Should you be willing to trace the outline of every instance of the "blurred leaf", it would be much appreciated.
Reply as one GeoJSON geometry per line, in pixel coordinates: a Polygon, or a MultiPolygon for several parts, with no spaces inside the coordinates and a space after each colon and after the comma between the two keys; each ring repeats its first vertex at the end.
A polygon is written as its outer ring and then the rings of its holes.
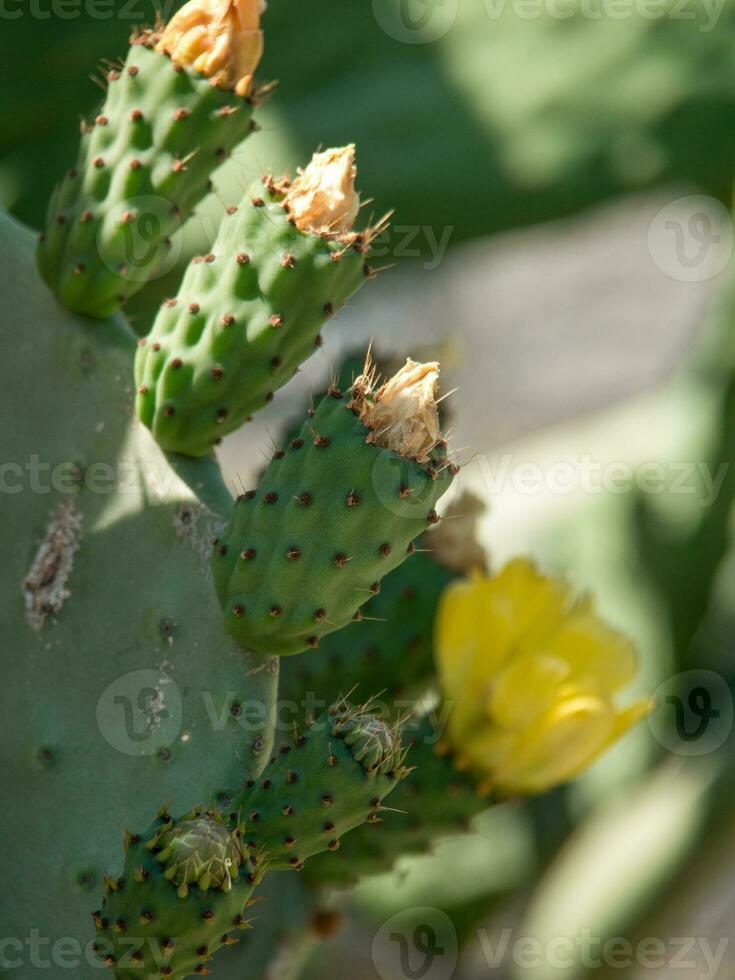
{"type": "MultiPolygon", "coordinates": [[[[424,0],[385,0],[348,4],[341,0],[273,0],[265,18],[266,52],[260,76],[281,79],[274,103],[285,134],[301,161],[319,144],[358,143],[362,187],[376,199],[375,210],[397,209],[396,226],[415,226],[417,235],[406,251],[427,246],[426,235],[449,232],[452,241],[567,214],[607,196],[656,181],[686,178],[719,197],[726,198],[735,164],[735,11],[727,6],[713,25],[704,6],[694,9],[695,21],[678,16],[676,0],[666,0],[659,19],[641,16],[633,7],[626,18],[588,15],[576,0],[566,3],[560,19],[538,9],[539,17],[520,16],[510,0],[446,0],[427,9],[424,0]],[[427,23],[414,29],[405,15],[415,7],[427,23]]],[[[0,57],[13,98],[0,105],[0,187],[17,214],[38,226],[54,181],[74,160],[78,115],[91,112],[102,93],[87,79],[101,59],[121,56],[134,19],[152,21],[155,9],[150,0],[118,4],[110,20],[92,17],[93,5],[81,3],[73,19],[39,19],[21,7],[22,17],[4,21],[0,57]]],[[[267,137],[240,157],[270,163],[267,137]]]]}
{"type": "Polygon", "coordinates": [[[544,956],[538,970],[516,967],[514,976],[526,978],[530,976],[568,980],[581,974],[579,938],[588,934],[599,942],[624,930],[649,903],[689,851],[705,823],[709,809],[708,793],[718,772],[714,759],[706,763],[699,759],[696,765],[683,765],[676,761],[666,763],[654,774],[641,780],[636,790],[629,790],[603,803],[576,830],[540,882],[528,907],[526,919],[515,938],[532,937],[542,951],[549,951],[560,938],[570,940],[569,948],[577,951],[573,965],[553,969],[544,956]]]}

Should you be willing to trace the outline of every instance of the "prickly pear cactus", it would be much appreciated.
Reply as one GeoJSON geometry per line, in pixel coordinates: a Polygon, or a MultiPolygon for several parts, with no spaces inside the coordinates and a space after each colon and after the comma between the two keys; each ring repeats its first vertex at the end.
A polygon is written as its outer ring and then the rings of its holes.
{"type": "MultiPolygon", "coordinates": [[[[3,970],[22,977],[69,965],[81,979],[106,966],[120,979],[145,973],[177,979],[207,973],[218,949],[236,944],[249,923],[248,908],[266,874],[301,869],[308,857],[337,850],[347,832],[378,818],[383,800],[408,773],[397,728],[346,702],[298,732],[272,756],[279,661],[257,643],[230,636],[212,580],[212,547],[238,512],[208,451],[219,431],[197,386],[177,388],[179,439],[168,439],[165,427],[141,425],[134,408],[146,395],[132,373],[135,354],[143,365],[170,334],[159,322],[142,348],[122,318],[106,317],[141,281],[116,262],[138,230],[133,219],[111,224],[117,208],[131,215],[142,188],[171,203],[172,212],[185,212],[217,163],[217,154],[196,154],[197,166],[172,167],[183,151],[176,134],[196,129],[199,149],[226,143],[222,127],[235,125],[219,103],[235,97],[222,65],[187,61],[191,51],[166,29],[132,46],[125,68],[112,70],[106,108],[82,139],[79,169],[66,177],[50,206],[50,223],[36,251],[32,234],[3,217],[0,245],[7,312],[2,322],[4,390],[13,404],[32,403],[8,428],[3,465],[2,535],[9,542],[2,574],[3,617],[8,637],[3,706],[11,728],[1,751],[8,776],[7,813],[25,815],[4,827],[5,870],[24,887],[3,902],[3,970]],[[28,862],[28,834],[42,860],[28,862]]],[[[246,391],[224,430],[235,427],[310,354],[320,326],[368,276],[364,254],[370,236],[352,231],[356,213],[354,147],[319,154],[295,181],[265,187],[273,215],[248,200],[241,208],[260,224],[227,214],[222,232],[251,257],[237,264],[247,282],[232,284],[243,320],[227,337],[227,352],[214,336],[218,309],[229,302],[227,280],[209,282],[204,341],[226,365],[225,389],[246,391]],[[265,339],[244,295],[254,286],[270,307],[265,339]],[[257,380],[266,344],[268,378],[257,380]]],[[[398,384],[396,409],[388,386],[379,425],[367,417],[375,399],[367,376],[351,410],[342,405],[360,439],[334,438],[338,469],[351,488],[367,480],[375,457],[393,454],[422,485],[422,520],[398,520],[396,556],[377,550],[371,582],[408,556],[407,544],[426,524],[451,476],[435,418],[435,367],[416,401],[398,384]],[[401,445],[372,445],[376,429],[399,432],[401,445]]],[[[366,482],[369,534],[386,537],[397,521],[366,482]]],[[[319,535],[329,551],[363,544],[348,528],[319,535]]],[[[293,630],[286,615],[269,630],[273,652],[288,649],[293,630]]],[[[315,531],[300,528],[304,556],[310,554],[315,531]]],[[[142,279],[156,272],[155,255],[142,279]]]]}
{"type": "Polygon", "coordinates": [[[354,146],[325,150],[293,178],[269,179],[225,215],[212,255],[196,259],[139,344],[118,307],[161,268],[172,223],[193,207],[222,156],[246,135],[257,91],[252,74],[262,50],[262,0],[190,0],[169,22],[137,34],[124,65],[110,69],[106,105],[82,137],[78,163],[53,196],[41,238],[0,216],[0,386],[13,414],[3,427],[0,606],[3,628],[3,871],[1,975],[98,977],[101,969],[120,980],[216,975],[222,980],[263,980],[284,974],[283,942],[301,936],[303,950],[334,927],[317,912],[320,889],[389,867],[399,854],[423,849],[438,836],[464,828],[494,790],[538,791],[579,771],[641,714],[638,707],[617,711],[612,697],[633,671],[632,651],[596,621],[589,602],[566,609],[567,590],[520,564],[487,579],[472,525],[441,521],[438,507],[457,472],[438,413],[439,364],[408,361],[392,377],[380,378],[368,353],[358,374],[329,388],[288,444],[277,448],[256,489],[232,500],[211,451],[215,443],[269,400],[313,350],[321,327],[373,272],[365,262],[374,228],[359,232],[354,146]],[[531,650],[511,640],[540,604],[525,598],[540,591],[554,599],[553,624],[567,620],[568,638],[550,675],[526,693],[524,669],[546,670],[554,638],[531,650]],[[404,739],[405,713],[381,708],[376,695],[438,688],[439,720],[417,707],[419,722],[404,739]],[[280,694],[328,709],[281,718],[278,686],[281,655],[324,658],[313,670],[292,669],[280,694]],[[270,896],[260,940],[249,909],[270,896]],[[133,271],[126,259],[145,239],[153,246],[133,271]]]}

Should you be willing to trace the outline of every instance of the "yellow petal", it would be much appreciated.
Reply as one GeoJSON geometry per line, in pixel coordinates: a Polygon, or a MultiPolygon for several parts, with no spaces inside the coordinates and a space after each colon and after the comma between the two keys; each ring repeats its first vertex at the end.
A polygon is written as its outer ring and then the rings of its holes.
{"type": "Polygon", "coordinates": [[[526,655],[514,658],[501,673],[494,685],[487,704],[487,709],[494,722],[503,727],[511,729],[525,727],[546,711],[556,698],[559,685],[568,678],[570,671],[569,665],[562,659],[548,654],[526,655]]]}
{"type": "Polygon", "coordinates": [[[516,737],[514,748],[504,766],[495,772],[495,782],[507,791],[540,792],[573,778],[589,766],[615,737],[616,719],[613,707],[602,699],[582,696],[564,701],[555,705],[538,721],[516,737]]]}
{"type": "Polygon", "coordinates": [[[627,638],[610,627],[595,614],[589,603],[585,602],[574,608],[569,614],[560,629],[545,647],[548,653],[563,659],[568,663],[574,678],[582,682],[587,678],[593,678],[600,689],[612,693],[622,689],[633,680],[637,672],[637,660],[633,646],[627,638]]]}
{"type": "Polygon", "coordinates": [[[572,603],[566,582],[539,574],[530,562],[518,559],[491,578],[479,572],[447,588],[440,602],[435,629],[436,660],[445,702],[449,709],[446,738],[452,749],[478,777],[509,792],[538,792],[578,775],[646,712],[645,700],[619,711],[612,700],[615,693],[635,676],[636,660],[631,643],[600,620],[589,598],[572,603]]]}

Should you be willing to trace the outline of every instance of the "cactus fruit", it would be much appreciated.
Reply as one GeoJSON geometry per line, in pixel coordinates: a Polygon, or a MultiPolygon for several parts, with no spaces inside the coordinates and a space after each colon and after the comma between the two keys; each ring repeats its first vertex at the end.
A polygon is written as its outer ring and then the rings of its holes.
{"type": "Polygon", "coordinates": [[[294,654],[318,645],[319,638],[361,617],[360,608],[380,587],[380,580],[413,552],[413,539],[439,519],[434,506],[450,484],[456,468],[447,460],[447,447],[439,429],[435,397],[438,374],[437,364],[418,365],[410,362],[376,392],[370,369],[355,382],[350,399],[334,388],[287,449],[276,452],[260,482],[259,490],[241,495],[232,510],[229,524],[214,550],[214,583],[225,617],[226,629],[247,648],[266,654],[294,654]]]}
{"type": "Polygon", "coordinates": [[[117,980],[148,976],[165,977],[173,980],[194,975],[206,975],[209,971],[205,965],[220,947],[237,942],[237,930],[247,927],[247,903],[260,876],[245,861],[236,835],[228,829],[221,815],[196,808],[180,820],[175,822],[165,810],[161,812],[149,836],[126,835],[126,859],[122,878],[107,880],[104,904],[93,916],[97,929],[96,953],[113,970],[117,980]]]}
{"type": "Polygon", "coordinates": [[[142,340],[136,357],[137,413],[164,449],[194,456],[208,454],[223,435],[235,429],[267,403],[314,350],[322,326],[372,274],[364,259],[374,230],[352,232],[359,201],[355,188],[354,146],[319,153],[294,182],[267,178],[251,187],[239,209],[229,209],[210,254],[191,261],[177,297],[164,301],[149,337],[142,340]]]}
{"type": "Polygon", "coordinates": [[[252,130],[252,111],[258,97],[251,78],[263,45],[258,23],[262,0],[191,0],[162,31],[148,29],[133,36],[125,64],[107,71],[108,96],[93,122],[83,124],[78,161],[55,191],[48,209],[47,225],[37,248],[40,273],[62,304],[71,310],[99,319],[109,315],[154,277],[163,273],[172,247],[170,238],[209,190],[209,177],[234,147],[252,130]],[[191,18],[201,21],[193,30],[191,18]],[[208,53],[199,49],[207,41],[208,53]]]}
{"type": "Polygon", "coordinates": [[[342,835],[365,822],[378,822],[382,801],[409,771],[403,766],[404,753],[397,731],[369,712],[369,706],[357,709],[342,701],[319,719],[292,743],[283,743],[279,752],[243,801],[245,810],[242,838],[247,848],[261,850],[267,870],[301,869],[305,860],[323,852],[335,851],[340,847],[342,835]]]}
{"type": "Polygon", "coordinates": [[[204,893],[211,887],[220,888],[226,892],[230,890],[233,874],[237,878],[237,870],[242,862],[242,855],[235,835],[226,828],[223,820],[216,814],[194,812],[174,825],[162,827],[157,830],[154,841],[155,848],[160,848],[156,856],[158,862],[164,864],[164,877],[176,885],[178,897],[185,898],[191,885],[197,884],[204,893]]]}
{"type": "Polygon", "coordinates": [[[362,621],[325,636],[320,642],[318,657],[306,655],[286,658],[280,664],[280,697],[308,718],[315,710],[338,700],[349,691],[362,698],[379,698],[382,710],[394,717],[408,709],[414,699],[420,699],[435,680],[433,633],[435,618],[441,596],[451,581],[461,574],[486,567],[486,556],[477,539],[477,520],[484,510],[483,502],[464,491],[448,507],[441,523],[417,539],[415,556],[382,579],[380,592],[364,605],[362,621]]]}
{"type": "Polygon", "coordinates": [[[300,870],[308,857],[339,848],[341,836],[365,822],[378,822],[382,800],[393,791],[407,773],[399,733],[369,712],[369,705],[358,709],[343,701],[286,749],[284,745],[258,780],[247,780],[244,790],[232,797],[232,811],[226,815],[198,806],[176,821],[163,806],[152,828],[144,835],[125,834],[126,857],[122,877],[106,879],[104,904],[93,915],[98,934],[95,952],[114,970],[117,980],[141,976],[141,970],[173,980],[209,972],[205,964],[220,947],[239,941],[232,933],[247,926],[246,910],[254,889],[267,871],[300,870]]]}

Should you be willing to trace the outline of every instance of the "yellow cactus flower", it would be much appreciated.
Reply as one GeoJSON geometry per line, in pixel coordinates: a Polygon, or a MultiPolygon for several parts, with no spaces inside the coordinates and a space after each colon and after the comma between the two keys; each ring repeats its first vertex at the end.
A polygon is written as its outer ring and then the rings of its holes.
{"type": "Polygon", "coordinates": [[[577,776],[647,712],[647,699],[639,699],[623,709],[615,705],[615,695],[636,676],[637,662],[631,643],[600,620],[590,598],[574,599],[566,582],[540,574],[528,560],[513,560],[493,577],[478,572],[449,586],[441,599],[436,626],[436,659],[445,701],[450,708],[445,737],[460,767],[476,770],[484,787],[502,792],[537,793],[577,776]]]}
{"type": "Polygon", "coordinates": [[[168,54],[174,63],[182,67],[189,67],[233,90],[239,95],[246,96],[250,90],[253,74],[263,53],[263,35],[260,29],[260,18],[265,9],[265,0],[189,0],[173,17],[163,30],[157,45],[157,50],[168,54]]]}

